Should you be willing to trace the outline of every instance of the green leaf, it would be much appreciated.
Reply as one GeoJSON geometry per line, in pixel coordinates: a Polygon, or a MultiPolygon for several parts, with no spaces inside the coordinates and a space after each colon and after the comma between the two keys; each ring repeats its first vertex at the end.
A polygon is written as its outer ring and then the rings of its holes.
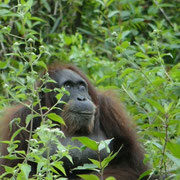
{"type": "Polygon", "coordinates": [[[16,97],[17,99],[21,99],[26,100],[27,98],[26,94],[17,94],[16,97]]]}
{"type": "Polygon", "coordinates": [[[104,8],[105,4],[103,0],[102,0],[96,0],[96,2],[99,2],[104,8]]]}
{"type": "Polygon", "coordinates": [[[40,90],[45,93],[52,92],[54,90],[50,89],[49,89],[45,87],[40,90]]]}
{"type": "MultiPolygon", "coordinates": [[[[56,95],[56,99],[60,101],[62,98],[64,94],[63,93],[59,93],[56,95]]],[[[63,101],[59,102],[62,103],[62,102],[63,101]]]]}
{"type": "Polygon", "coordinates": [[[85,180],[99,180],[99,178],[95,175],[91,174],[89,175],[78,175],[79,177],[85,180]]]}
{"type": "Polygon", "coordinates": [[[161,132],[155,131],[146,130],[146,133],[153,136],[161,138],[164,138],[165,137],[165,133],[161,132]]]}
{"type": "Polygon", "coordinates": [[[17,180],[23,180],[21,179],[25,180],[28,180],[29,174],[31,170],[31,166],[27,164],[18,164],[19,167],[21,171],[22,172],[18,173],[17,180]]]}
{"type": "Polygon", "coordinates": [[[65,36],[64,38],[66,45],[70,45],[72,42],[72,38],[68,36],[65,36]]]}
{"type": "Polygon", "coordinates": [[[142,18],[135,18],[131,20],[133,21],[131,22],[136,23],[143,22],[145,20],[142,18]]]}
{"type": "Polygon", "coordinates": [[[14,168],[7,166],[2,166],[4,167],[7,174],[14,174],[14,172],[17,167],[12,167],[14,168]]]}
{"type": "Polygon", "coordinates": [[[56,20],[54,24],[52,30],[51,28],[50,34],[54,33],[58,26],[60,22],[61,18],[60,15],[56,20]]]}
{"type": "Polygon", "coordinates": [[[171,102],[171,104],[170,102],[168,106],[167,104],[164,105],[165,113],[168,113],[171,109],[174,103],[175,102],[171,102]]]}
{"type": "Polygon", "coordinates": [[[106,148],[106,150],[109,154],[110,152],[109,145],[113,139],[114,138],[110,139],[109,139],[102,141],[101,140],[98,146],[98,150],[100,151],[105,148],[106,148]]]}
{"type": "Polygon", "coordinates": [[[90,161],[100,169],[101,167],[100,162],[97,160],[93,160],[95,159],[88,158],[90,161]]]}
{"type": "Polygon", "coordinates": [[[13,160],[17,159],[15,160],[19,159],[23,159],[18,157],[19,156],[13,155],[7,155],[2,157],[5,159],[13,160]]]}
{"type": "Polygon", "coordinates": [[[42,61],[38,61],[36,65],[39,66],[40,66],[47,70],[47,68],[46,64],[42,61]]]}
{"type": "Polygon", "coordinates": [[[77,29],[83,33],[91,36],[95,36],[96,35],[92,33],[92,32],[82,28],[78,27],[77,29]]]}
{"type": "Polygon", "coordinates": [[[7,66],[8,62],[6,61],[0,61],[0,69],[5,69],[7,66]]]}
{"type": "Polygon", "coordinates": [[[97,85],[103,82],[107,79],[109,79],[115,77],[116,77],[116,73],[112,73],[111,75],[106,75],[102,77],[104,78],[100,78],[100,79],[96,81],[96,85],[97,85]]]}
{"type": "Polygon", "coordinates": [[[177,144],[169,142],[167,144],[167,148],[171,153],[171,154],[177,158],[179,158],[180,160],[180,144],[177,144]]]}
{"type": "Polygon", "coordinates": [[[130,45],[129,41],[125,41],[121,44],[121,48],[122,47],[125,49],[130,46],[130,45]]]}
{"type": "Polygon", "coordinates": [[[94,170],[99,167],[94,164],[83,164],[83,166],[79,166],[73,169],[74,170],[94,170]]]}
{"type": "Polygon", "coordinates": [[[146,171],[140,175],[141,176],[137,179],[140,180],[144,177],[148,175],[150,175],[151,171],[152,170],[148,170],[146,171]]]}
{"type": "MultiPolygon", "coordinates": [[[[163,149],[163,146],[160,144],[156,142],[152,142],[153,146],[154,145],[161,150],[163,149]]],[[[150,134],[151,134],[151,133],[150,132],[150,134]]]]}
{"type": "Polygon", "coordinates": [[[144,59],[148,59],[148,55],[147,57],[144,53],[141,52],[139,52],[134,55],[137,57],[139,57],[144,59]]]}
{"type": "Polygon", "coordinates": [[[16,150],[16,154],[17,152],[20,156],[20,153],[22,155],[26,155],[26,152],[22,150],[16,150]]]}
{"type": "Polygon", "coordinates": [[[113,153],[109,154],[109,156],[104,159],[101,163],[101,164],[103,168],[103,169],[107,167],[110,162],[116,157],[120,150],[121,150],[122,146],[121,146],[117,152],[113,154],[111,154],[113,153]]]}
{"type": "Polygon", "coordinates": [[[6,16],[9,12],[10,14],[10,11],[6,9],[1,9],[0,12],[0,17],[6,16]]]}
{"type": "Polygon", "coordinates": [[[104,180],[115,180],[117,179],[113,177],[109,177],[104,180]]]}
{"type": "Polygon", "coordinates": [[[175,163],[178,167],[179,169],[180,167],[180,159],[175,157],[169,153],[167,152],[165,152],[166,156],[175,163]]]}
{"type": "Polygon", "coordinates": [[[52,165],[62,172],[66,177],[66,172],[63,166],[63,164],[60,160],[60,162],[53,162],[52,165]]]}
{"type": "Polygon", "coordinates": [[[165,111],[162,105],[161,105],[156,101],[155,101],[152,99],[146,99],[151,105],[164,114],[165,112],[165,111]]]}
{"type": "Polygon", "coordinates": [[[28,0],[25,4],[25,8],[26,12],[31,8],[33,4],[33,0],[28,0]]]}
{"type": "Polygon", "coordinates": [[[38,17],[32,17],[30,19],[35,21],[39,21],[38,22],[40,21],[41,22],[47,23],[47,21],[38,17]]]}
{"type": "Polygon", "coordinates": [[[21,128],[14,132],[12,136],[11,137],[11,141],[13,141],[16,136],[23,130],[26,128],[22,127],[21,128]]]}
{"type": "Polygon", "coordinates": [[[25,121],[26,122],[26,126],[29,125],[30,121],[34,119],[32,118],[39,117],[39,115],[35,114],[37,115],[33,114],[28,114],[25,121]]]}
{"type": "Polygon", "coordinates": [[[98,149],[98,143],[95,141],[87,137],[83,137],[85,136],[81,137],[83,136],[79,137],[73,137],[72,140],[78,140],[79,141],[84,145],[90,149],[94,151],[97,151],[98,149]]]}
{"type": "Polygon", "coordinates": [[[130,73],[135,71],[135,69],[130,68],[126,68],[122,73],[120,76],[120,78],[122,78],[128,74],[130,74],[130,73]]]}
{"type": "Polygon", "coordinates": [[[63,119],[61,117],[54,113],[49,113],[47,116],[48,118],[52,120],[61,124],[65,125],[65,123],[63,119]]]}
{"type": "Polygon", "coordinates": [[[12,142],[10,141],[0,141],[0,143],[9,144],[12,142]]]}
{"type": "Polygon", "coordinates": [[[120,11],[117,10],[109,12],[108,17],[109,18],[110,18],[117,14],[120,14],[120,11]]]}
{"type": "Polygon", "coordinates": [[[108,7],[116,0],[109,0],[107,1],[106,2],[106,7],[108,7]]]}

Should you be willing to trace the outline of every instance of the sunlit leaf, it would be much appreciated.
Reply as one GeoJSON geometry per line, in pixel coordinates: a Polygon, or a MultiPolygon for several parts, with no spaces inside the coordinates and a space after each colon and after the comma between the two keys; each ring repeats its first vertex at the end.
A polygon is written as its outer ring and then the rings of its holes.
{"type": "Polygon", "coordinates": [[[95,175],[89,174],[91,175],[77,175],[80,177],[84,179],[85,180],[99,180],[99,178],[95,175]]]}
{"type": "Polygon", "coordinates": [[[54,113],[49,113],[47,116],[48,118],[52,120],[61,124],[65,125],[65,123],[63,119],[61,117],[54,113]]]}
{"type": "Polygon", "coordinates": [[[99,150],[98,149],[98,143],[95,141],[87,137],[81,137],[83,136],[79,137],[73,137],[72,140],[77,140],[81,142],[82,144],[95,151],[99,150]]]}

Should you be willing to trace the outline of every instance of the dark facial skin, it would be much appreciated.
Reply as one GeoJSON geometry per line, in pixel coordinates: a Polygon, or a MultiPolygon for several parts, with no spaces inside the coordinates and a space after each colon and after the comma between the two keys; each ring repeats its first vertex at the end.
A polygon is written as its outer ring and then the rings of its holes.
{"type": "Polygon", "coordinates": [[[64,87],[68,91],[69,91],[70,95],[64,95],[61,100],[67,103],[62,107],[62,104],[59,105],[63,110],[60,115],[64,118],[66,125],[65,130],[65,134],[68,135],[83,134],[85,135],[91,133],[94,127],[94,119],[95,111],[96,107],[95,106],[91,100],[91,98],[88,93],[88,86],[85,80],[76,73],[68,69],[64,69],[56,73],[56,75],[55,79],[59,88],[64,87]]]}
{"type": "MultiPolygon", "coordinates": [[[[93,130],[94,128],[96,107],[92,101],[88,93],[88,86],[85,80],[75,72],[68,69],[64,69],[56,73],[55,81],[57,82],[58,88],[65,87],[67,91],[69,91],[70,95],[64,95],[61,100],[67,103],[65,104],[59,104],[59,107],[62,108],[62,112],[60,114],[63,118],[67,126],[61,127],[67,137],[59,140],[65,146],[70,145],[81,148],[82,144],[76,140],[72,142],[71,137],[74,136],[86,136],[97,141],[105,140],[105,135],[100,131],[98,131],[98,134],[94,134],[93,130]]],[[[85,163],[90,163],[88,158],[97,159],[97,153],[87,148],[82,153],[77,149],[73,149],[69,152],[73,160],[74,164],[71,163],[67,158],[63,158],[64,166],[68,173],[73,168],[79,165],[83,165],[85,163]]],[[[51,150],[50,154],[54,154],[57,149],[55,145],[51,145],[51,150]]],[[[102,160],[107,154],[104,149],[101,153],[102,160]]]]}

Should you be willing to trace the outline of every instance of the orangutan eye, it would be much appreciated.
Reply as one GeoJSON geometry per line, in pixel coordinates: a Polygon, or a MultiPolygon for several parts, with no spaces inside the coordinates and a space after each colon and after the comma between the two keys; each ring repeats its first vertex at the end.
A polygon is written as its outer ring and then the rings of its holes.
{"type": "Polygon", "coordinates": [[[79,90],[83,91],[86,90],[86,84],[82,83],[80,83],[79,86],[79,90]]]}
{"type": "Polygon", "coordinates": [[[67,89],[69,89],[73,87],[73,83],[70,81],[68,81],[64,83],[64,87],[67,89]]]}

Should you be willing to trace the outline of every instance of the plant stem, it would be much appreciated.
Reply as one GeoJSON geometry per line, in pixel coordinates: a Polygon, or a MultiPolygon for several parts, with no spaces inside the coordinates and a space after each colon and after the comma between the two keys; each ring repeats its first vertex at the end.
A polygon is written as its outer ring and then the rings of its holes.
{"type": "Polygon", "coordinates": [[[154,1],[155,3],[158,7],[161,12],[165,18],[165,19],[174,30],[174,26],[165,12],[163,8],[159,7],[159,5],[157,1],[155,0],[154,1]]]}
{"type": "Polygon", "coordinates": [[[97,152],[98,158],[100,165],[100,180],[101,180],[105,179],[103,177],[103,169],[101,160],[100,151],[98,150],[97,152]]]}
{"type": "Polygon", "coordinates": [[[164,171],[165,175],[167,173],[166,164],[165,159],[164,161],[165,157],[166,147],[167,146],[168,138],[168,114],[165,114],[165,123],[164,121],[165,125],[164,123],[165,131],[165,137],[162,153],[162,158],[160,164],[160,175],[162,178],[162,173],[163,165],[164,163],[164,169],[165,173],[164,171]]]}

